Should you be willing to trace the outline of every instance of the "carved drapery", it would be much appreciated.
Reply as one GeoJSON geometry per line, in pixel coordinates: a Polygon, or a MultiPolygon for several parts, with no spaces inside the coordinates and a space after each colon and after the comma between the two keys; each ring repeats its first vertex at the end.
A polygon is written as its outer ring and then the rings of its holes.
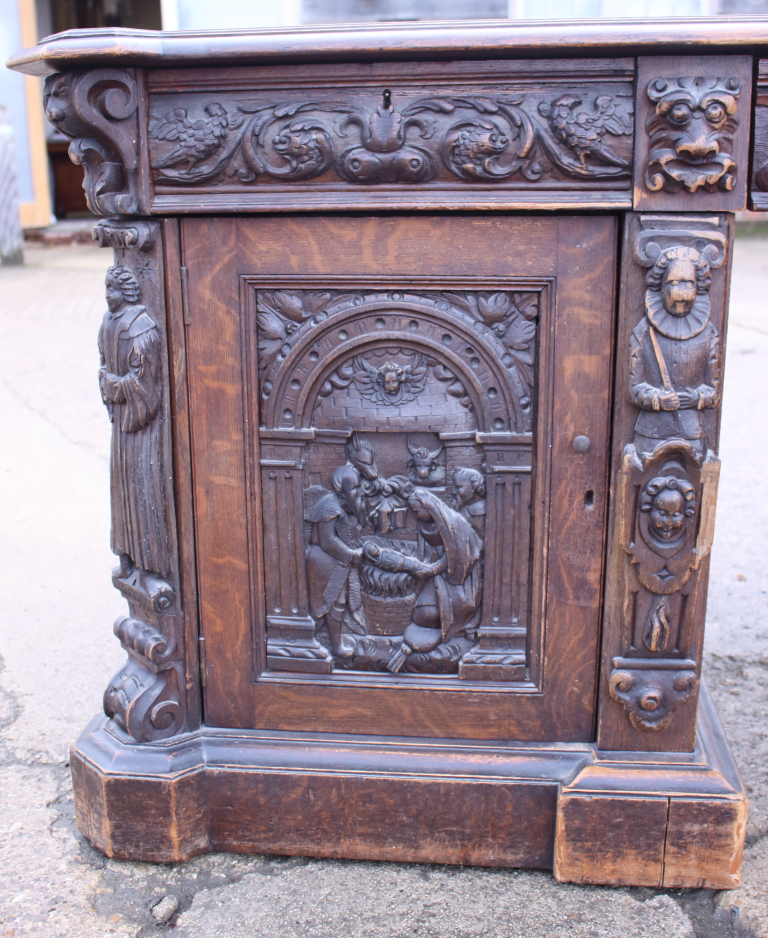
{"type": "Polygon", "coordinates": [[[675,710],[692,696],[698,679],[697,659],[705,583],[700,571],[712,544],[719,461],[715,454],[717,413],[721,401],[722,341],[712,319],[710,292],[713,272],[726,261],[727,235],[722,217],[641,216],[633,244],[634,261],[646,269],[643,317],[635,326],[629,339],[628,399],[635,414],[633,441],[625,447],[617,482],[617,541],[626,558],[619,565],[623,656],[615,658],[608,678],[610,695],[626,709],[634,729],[655,732],[669,727],[675,710]]]}
{"type": "Polygon", "coordinates": [[[338,669],[457,674],[467,680],[519,680],[525,676],[533,414],[538,293],[509,291],[445,293],[296,291],[266,289],[255,293],[259,364],[261,480],[265,554],[276,559],[265,571],[268,668],[326,673],[338,669]]]}
{"type": "Polygon", "coordinates": [[[113,583],[129,603],[129,615],[117,619],[114,630],[129,658],[113,678],[104,696],[105,713],[137,742],[150,742],[180,733],[186,725],[186,692],[184,674],[184,649],[170,471],[170,443],[163,284],[158,223],[109,220],[97,224],[93,239],[103,247],[113,247],[116,264],[109,268],[106,279],[107,309],[99,335],[101,362],[99,377],[101,392],[112,423],[111,474],[112,520],[112,548],[120,560],[113,574],[113,583]]]}
{"type": "Polygon", "coordinates": [[[73,162],[83,166],[85,174],[83,185],[89,209],[97,215],[133,215],[146,208],[140,204],[138,180],[139,148],[138,90],[135,69],[103,68],[89,71],[75,71],[52,75],[45,82],[45,113],[52,124],[63,134],[72,139],[68,152],[73,162]]]}

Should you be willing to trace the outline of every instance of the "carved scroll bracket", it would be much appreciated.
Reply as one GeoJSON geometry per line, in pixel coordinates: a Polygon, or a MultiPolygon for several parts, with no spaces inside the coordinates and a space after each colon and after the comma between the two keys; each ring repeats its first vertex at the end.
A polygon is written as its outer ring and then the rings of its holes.
{"type": "Polygon", "coordinates": [[[609,679],[609,691],[612,698],[623,705],[627,711],[633,727],[639,731],[658,732],[669,725],[676,710],[691,698],[698,681],[696,662],[688,659],[679,660],[627,658],[615,657],[613,661],[613,670],[609,679]]]}
{"type": "Polygon", "coordinates": [[[123,222],[117,219],[107,219],[96,224],[93,230],[93,238],[99,247],[111,247],[116,250],[137,250],[147,253],[155,242],[156,225],[150,222],[123,222]]]}
{"type": "Polygon", "coordinates": [[[83,184],[89,209],[97,215],[131,215],[147,209],[141,204],[138,182],[138,91],[135,71],[131,69],[105,68],[81,72],[77,71],[52,75],[46,80],[44,101],[46,115],[56,129],[71,139],[69,154],[74,163],[83,165],[85,176],[83,184]]]}

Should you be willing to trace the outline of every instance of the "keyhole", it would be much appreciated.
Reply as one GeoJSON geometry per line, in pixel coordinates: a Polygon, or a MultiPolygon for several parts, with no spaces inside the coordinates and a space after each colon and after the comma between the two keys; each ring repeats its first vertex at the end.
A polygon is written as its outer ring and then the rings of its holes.
{"type": "Polygon", "coordinates": [[[388,89],[383,89],[383,108],[388,110],[391,106],[391,91],[388,89]]]}
{"type": "Polygon", "coordinates": [[[594,490],[587,490],[585,494],[584,502],[585,508],[589,510],[594,508],[594,490]]]}

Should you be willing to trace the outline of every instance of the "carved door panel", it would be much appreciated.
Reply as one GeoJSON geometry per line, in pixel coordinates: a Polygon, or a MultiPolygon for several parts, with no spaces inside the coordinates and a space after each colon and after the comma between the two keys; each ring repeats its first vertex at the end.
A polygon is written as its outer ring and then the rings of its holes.
{"type": "Polygon", "coordinates": [[[278,730],[467,738],[584,741],[593,738],[607,488],[616,230],[615,218],[518,218],[489,215],[190,219],[181,224],[188,285],[186,347],[189,380],[199,606],[206,663],[205,713],[208,724],[278,730]]]}

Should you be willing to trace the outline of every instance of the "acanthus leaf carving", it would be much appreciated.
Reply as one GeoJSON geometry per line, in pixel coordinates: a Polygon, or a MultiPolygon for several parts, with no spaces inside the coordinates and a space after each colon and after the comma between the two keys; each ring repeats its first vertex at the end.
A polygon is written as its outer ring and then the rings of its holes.
{"type": "Polygon", "coordinates": [[[46,79],[44,100],[46,116],[59,131],[72,139],[69,150],[71,161],[83,165],[85,176],[83,184],[89,209],[96,215],[130,215],[140,211],[138,187],[138,92],[135,74],[132,69],[104,68],[81,72],[70,72],[55,74],[46,79]]]}
{"type": "Polygon", "coordinates": [[[691,698],[698,682],[698,675],[695,662],[687,659],[667,659],[613,658],[613,669],[609,678],[609,692],[612,698],[621,704],[627,712],[632,726],[637,730],[647,732],[658,732],[669,726],[677,709],[691,698]]]}
{"type": "Polygon", "coordinates": [[[736,115],[741,87],[737,77],[701,77],[653,78],[648,85],[647,94],[656,109],[646,123],[651,147],[645,174],[645,186],[652,192],[663,190],[671,192],[687,191],[728,192],[733,190],[737,171],[736,161],[729,152],[738,123],[736,115]]]}

